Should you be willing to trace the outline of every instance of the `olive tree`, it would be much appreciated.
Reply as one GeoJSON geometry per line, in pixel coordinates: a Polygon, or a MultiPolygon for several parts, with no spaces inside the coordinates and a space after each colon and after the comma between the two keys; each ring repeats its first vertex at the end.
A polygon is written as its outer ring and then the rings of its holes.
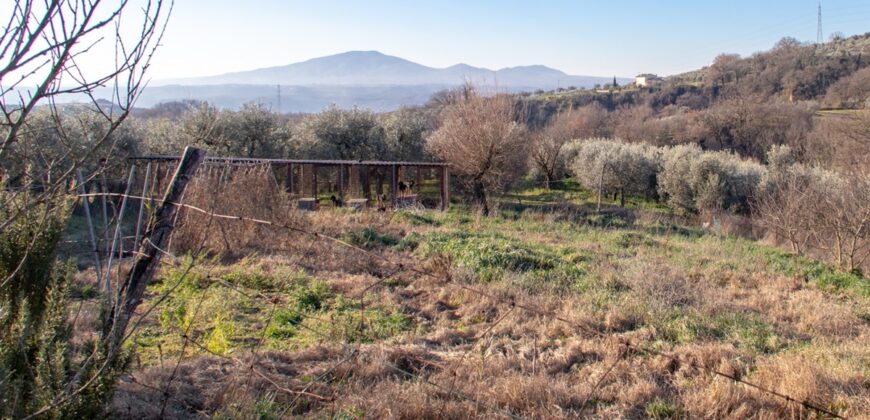
{"type": "Polygon", "coordinates": [[[383,117],[381,121],[385,134],[385,145],[388,158],[393,160],[408,161],[424,160],[426,156],[425,144],[427,135],[434,127],[433,119],[426,111],[404,107],[383,117]]]}
{"type": "Polygon", "coordinates": [[[576,150],[571,166],[573,174],[581,184],[588,189],[598,191],[599,198],[605,192],[612,192],[620,196],[620,205],[624,206],[626,193],[654,196],[656,189],[656,181],[659,168],[658,150],[654,147],[642,144],[629,144],[618,140],[598,139],[576,141],[571,147],[576,150]]]}
{"type": "Polygon", "coordinates": [[[484,214],[489,214],[488,193],[494,189],[502,188],[510,182],[523,174],[527,160],[528,133],[524,125],[517,122],[518,112],[510,96],[501,94],[490,97],[485,97],[476,92],[472,92],[448,107],[441,113],[441,127],[428,138],[428,147],[434,155],[450,164],[451,171],[457,175],[460,181],[472,191],[473,198],[484,214]]]}
{"type": "Polygon", "coordinates": [[[751,199],[765,172],[765,166],[754,161],[742,159],[732,153],[704,151],[698,146],[694,145],[680,145],[664,149],[662,153],[662,169],[658,177],[658,185],[659,193],[669,206],[682,213],[697,213],[704,210],[722,209],[738,213],[748,213],[751,199]]]}
{"type": "Polygon", "coordinates": [[[294,128],[291,141],[291,148],[295,154],[315,158],[323,158],[349,160],[359,160],[382,159],[386,151],[385,132],[375,113],[369,110],[354,107],[348,110],[342,109],[335,106],[331,106],[322,112],[308,116],[294,128]]]}
{"type": "Polygon", "coordinates": [[[224,119],[223,127],[219,129],[226,140],[227,154],[231,156],[242,156],[251,158],[260,157],[274,157],[282,155],[285,147],[287,136],[284,126],[278,122],[278,115],[272,112],[263,105],[258,103],[246,103],[240,110],[228,112],[224,119]]]}

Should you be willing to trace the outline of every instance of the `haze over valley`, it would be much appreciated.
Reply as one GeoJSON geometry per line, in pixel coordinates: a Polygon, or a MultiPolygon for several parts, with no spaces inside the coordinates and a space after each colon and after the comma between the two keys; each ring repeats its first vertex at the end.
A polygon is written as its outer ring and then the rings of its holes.
{"type": "MultiPolygon", "coordinates": [[[[247,102],[263,103],[280,112],[316,112],[332,104],[344,108],[358,106],[378,111],[392,111],[403,105],[419,105],[428,100],[433,93],[469,82],[478,86],[512,92],[546,90],[571,87],[585,88],[612,83],[614,76],[575,76],[543,65],[516,66],[495,70],[463,64],[458,64],[444,68],[434,68],[375,51],[351,51],[287,65],[204,77],[154,80],[144,92],[138,104],[142,107],[149,107],[161,102],[184,100],[206,101],[225,108],[236,108],[247,102]],[[278,96],[280,84],[280,111],[278,96]]],[[[633,79],[618,77],[617,83],[627,83],[633,79]]]]}

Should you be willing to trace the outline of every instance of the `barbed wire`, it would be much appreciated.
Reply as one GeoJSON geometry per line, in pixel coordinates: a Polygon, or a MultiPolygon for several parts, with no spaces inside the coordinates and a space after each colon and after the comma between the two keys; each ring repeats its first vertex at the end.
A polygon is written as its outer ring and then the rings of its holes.
{"type": "MultiPolygon", "coordinates": [[[[376,253],[336,237],[319,232],[281,222],[237,215],[221,214],[208,211],[196,206],[184,203],[170,203],[219,219],[234,220],[279,228],[298,233],[309,235],[315,238],[327,240],[408,271],[437,280],[446,280],[437,274],[400,261],[396,261],[384,254],[376,253]]],[[[564,323],[574,328],[582,330],[592,335],[605,339],[613,336],[590,327],[570,320],[553,311],[543,309],[519,302],[514,299],[505,299],[463,283],[456,283],[459,288],[483,297],[511,305],[526,312],[564,323]]],[[[698,366],[707,372],[788,402],[798,404],[806,408],[832,417],[841,419],[845,417],[806,399],[799,399],[738,377],[707,366],[698,366]]],[[[680,356],[631,342],[627,339],[620,343],[634,351],[670,359],[677,362],[680,356]]],[[[111,193],[78,194],[82,197],[90,197],[104,195],[117,197],[125,194],[111,193]]],[[[143,197],[128,194],[127,198],[144,199],[143,197]]]]}

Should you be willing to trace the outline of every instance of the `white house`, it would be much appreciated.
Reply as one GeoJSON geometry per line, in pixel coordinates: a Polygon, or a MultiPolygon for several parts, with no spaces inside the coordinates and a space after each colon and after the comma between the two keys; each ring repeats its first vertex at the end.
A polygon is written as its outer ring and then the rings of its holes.
{"type": "Polygon", "coordinates": [[[662,79],[657,76],[658,75],[652,74],[640,74],[635,77],[635,85],[638,87],[646,87],[654,85],[661,83],[662,79]]]}

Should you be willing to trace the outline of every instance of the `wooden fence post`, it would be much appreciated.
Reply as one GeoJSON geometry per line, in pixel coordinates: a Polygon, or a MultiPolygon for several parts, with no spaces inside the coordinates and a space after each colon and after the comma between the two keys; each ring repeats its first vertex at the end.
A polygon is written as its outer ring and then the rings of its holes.
{"type": "Polygon", "coordinates": [[[152,162],[148,161],[143,183],[143,187],[141,195],[139,208],[135,232],[134,239],[134,253],[138,252],[142,224],[146,200],[148,195],[150,178],[151,176],[152,162]]]}
{"type": "Polygon", "coordinates": [[[338,176],[339,180],[339,187],[338,198],[344,205],[345,197],[345,165],[339,165],[339,172],[338,176]]]}
{"type": "Polygon", "coordinates": [[[129,321],[142,299],[146,286],[159,262],[162,254],[161,250],[170,236],[174,227],[173,222],[180,207],[177,202],[182,198],[185,189],[204,159],[206,154],[205,150],[189,147],[186,147],[157,212],[153,226],[149,228],[140,247],[141,252],[137,255],[126,279],[119,285],[118,300],[114,303],[110,316],[114,316],[112,332],[112,352],[116,352],[123,339],[129,321]]]}
{"type": "Polygon", "coordinates": [[[126,207],[133,183],[135,181],[136,165],[131,165],[128,179],[124,194],[121,198],[121,203],[117,213],[115,227],[113,235],[109,254],[107,258],[107,264],[105,272],[104,287],[110,300],[112,299],[111,272],[114,256],[118,245],[121,249],[123,246],[123,218],[126,207]]]}
{"type": "Polygon", "coordinates": [[[318,201],[318,178],[317,180],[318,172],[318,167],[316,164],[312,164],[312,196],[315,200],[315,207],[318,201]]]}

